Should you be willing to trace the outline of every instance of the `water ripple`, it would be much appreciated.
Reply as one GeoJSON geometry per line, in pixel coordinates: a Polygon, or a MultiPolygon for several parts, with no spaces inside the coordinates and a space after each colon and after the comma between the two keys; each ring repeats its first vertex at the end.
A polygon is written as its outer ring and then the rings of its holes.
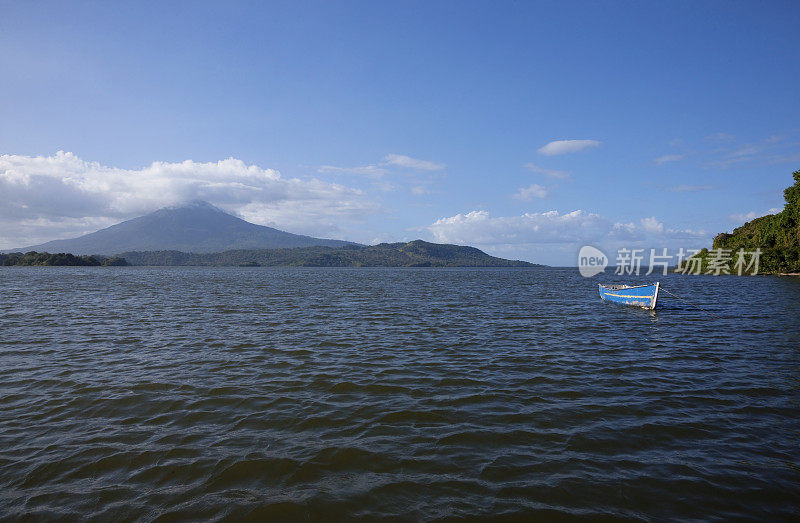
{"type": "Polygon", "coordinates": [[[599,302],[595,281],[580,278],[574,270],[414,269],[3,268],[0,280],[0,513],[5,519],[135,519],[165,521],[180,519],[400,519],[613,517],[631,519],[797,519],[800,484],[800,282],[776,278],[661,277],[662,284],[679,295],[691,295],[724,320],[715,320],[675,300],[656,312],[623,308],[599,302]],[[746,297],[764,295],[760,304],[746,297]]]}

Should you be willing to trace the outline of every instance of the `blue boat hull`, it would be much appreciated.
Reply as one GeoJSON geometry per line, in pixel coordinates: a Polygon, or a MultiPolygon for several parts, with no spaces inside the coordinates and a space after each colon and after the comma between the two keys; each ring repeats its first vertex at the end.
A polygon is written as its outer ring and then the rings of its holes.
{"type": "Polygon", "coordinates": [[[620,304],[636,306],[651,309],[655,309],[657,302],[659,286],[658,282],[653,284],[637,286],[613,285],[605,285],[599,284],[599,291],[600,297],[604,300],[620,304]]]}

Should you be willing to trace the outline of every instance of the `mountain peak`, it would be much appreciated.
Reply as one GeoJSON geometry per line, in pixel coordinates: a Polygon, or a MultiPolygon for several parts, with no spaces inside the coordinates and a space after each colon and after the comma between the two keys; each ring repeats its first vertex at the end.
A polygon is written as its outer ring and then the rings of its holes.
{"type": "Polygon", "coordinates": [[[318,246],[339,247],[354,244],[345,241],[316,238],[291,233],[245,221],[203,200],[192,200],[164,208],[153,212],[80,237],[66,240],[56,240],[39,245],[27,247],[23,251],[69,252],[75,254],[91,254],[112,255],[130,251],[151,251],[170,250],[195,253],[208,253],[239,249],[268,249],[318,246]]]}
{"type": "Polygon", "coordinates": [[[226,212],[221,209],[206,201],[197,199],[192,199],[194,200],[189,200],[169,206],[162,208],[168,210],[191,209],[200,209],[213,210],[221,212],[226,212]]]}

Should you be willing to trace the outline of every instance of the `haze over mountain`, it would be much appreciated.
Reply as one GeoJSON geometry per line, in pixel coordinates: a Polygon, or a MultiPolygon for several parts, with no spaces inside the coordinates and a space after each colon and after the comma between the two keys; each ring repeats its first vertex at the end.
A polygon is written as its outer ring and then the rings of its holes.
{"type": "Polygon", "coordinates": [[[347,241],[324,239],[290,233],[269,227],[254,224],[229,214],[206,202],[194,201],[182,205],[163,208],[156,211],[77,238],[51,241],[10,251],[28,251],[65,252],[76,254],[96,254],[111,255],[129,251],[147,251],[170,250],[198,253],[209,253],[237,249],[268,249],[321,246],[338,247],[357,244],[347,241]]]}

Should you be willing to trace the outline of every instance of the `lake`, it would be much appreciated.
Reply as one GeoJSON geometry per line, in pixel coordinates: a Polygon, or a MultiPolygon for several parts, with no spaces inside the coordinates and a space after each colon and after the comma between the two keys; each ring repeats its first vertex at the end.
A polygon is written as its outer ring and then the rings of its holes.
{"type": "Polygon", "coordinates": [[[627,281],[660,280],[663,287],[711,312],[716,318],[678,300],[663,299],[655,312],[601,302],[596,282],[624,281],[610,273],[584,280],[575,269],[378,269],[66,267],[2,267],[0,277],[0,513],[4,518],[189,519],[344,519],[396,517],[407,520],[471,517],[579,516],[652,519],[800,518],[800,279],[771,277],[644,276],[627,281]]]}

